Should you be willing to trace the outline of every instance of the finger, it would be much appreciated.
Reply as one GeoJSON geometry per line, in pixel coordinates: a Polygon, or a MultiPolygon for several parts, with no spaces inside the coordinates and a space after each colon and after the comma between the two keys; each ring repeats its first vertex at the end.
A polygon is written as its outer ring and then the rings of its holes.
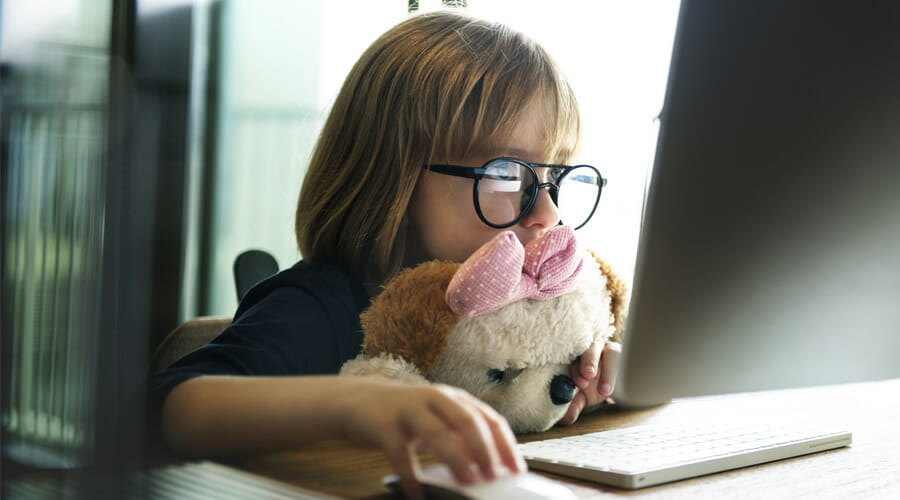
{"type": "Polygon", "coordinates": [[[507,468],[514,473],[526,472],[527,466],[517,446],[517,441],[506,419],[490,406],[481,401],[477,401],[487,424],[491,432],[499,454],[500,462],[507,468]]]}
{"type": "Polygon", "coordinates": [[[464,391],[446,388],[441,388],[443,399],[437,402],[435,408],[448,426],[454,430],[462,441],[477,465],[483,477],[490,479],[496,477],[497,466],[501,461],[495,440],[495,436],[486,420],[486,413],[492,411],[475,398],[464,391]]]}
{"type": "Polygon", "coordinates": [[[570,366],[570,373],[569,375],[579,389],[584,390],[589,384],[589,380],[582,378],[581,371],[580,358],[573,362],[570,366]]]}
{"type": "Polygon", "coordinates": [[[457,432],[446,424],[444,419],[437,414],[429,411],[410,416],[403,424],[409,430],[409,434],[417,437],[427,449],[433,453],[443,462],[447,465],[456,480],[463,484],[470,484],[477,479],[471,466],[472,460],[468,455],[464,441],[457,432]]]}
{"type": "Polygon", "coordinates": [[[579,391],[574,397],[569,406],[566,413],[558,422],[559,425],[567,426],[573,424],[577,419],[586,404],[586,399],[585,394],[579,391]]]}
{"type": "Polygon", "coordinates": [[[602,352],[600,368],[600,381],[598,385],[598,393],[605,397],[611,396],[615,386],[618,368],[618,363],[621,353],[621,344],[614,342],[607,342],[602,352]]]}
{"type": "Polygon", "coordinates": [[[580,357],[580,375],[582,379],[587,380],[595,378],[598,373],[598,367],[602,353],[603,348],[603,344],[598,342],[593,342],[587,350],[580,357]]]}
{"type": "Polygon", "coordinates": [[[394,435],[388,434],[383,441],[382,445],[390,465],[399,478],[399,484],[405,498],[414,499],[424,498],[424,493],[421,486],[418,481],[417,477],[419,470],[418,461],[410,443],[401,435],[394,435]]]}

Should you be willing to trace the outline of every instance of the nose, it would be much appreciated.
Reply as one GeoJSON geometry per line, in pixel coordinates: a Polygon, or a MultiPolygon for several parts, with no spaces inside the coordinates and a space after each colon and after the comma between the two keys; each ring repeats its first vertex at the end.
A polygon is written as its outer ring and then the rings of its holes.
{"type": "Polygon", "coordinates": [[[550,190],[553,187],[546,187],[538,190],[537,198],[532,208],[520,222],[523,226],[531,228],[549,228],[558,224],[560,219],[558,209],[550,195],[550,190]]]}
{"type": "Polygon", "coordinates": [[[552,402],[556,405],[568,404],[574,397],[576,389],[576,386],[573,380],[569,376],[558,374],[552,380],[550,386],[550,397],[552,402]]]}

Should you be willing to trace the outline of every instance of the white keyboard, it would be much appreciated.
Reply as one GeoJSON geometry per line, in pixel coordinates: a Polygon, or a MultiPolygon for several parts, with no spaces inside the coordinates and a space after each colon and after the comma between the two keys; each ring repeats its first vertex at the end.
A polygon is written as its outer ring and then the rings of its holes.
{"type": "Polygon", "coordinates": [[[742,422],[729,421],[712,424],[702,423],[653,424],[519,444],[519,449],[531,468],[629,489],[635,489],[702,475],[818,452],[850,445],[852,437],[850,432],[837,429],[818,428],[805,424],[742,422]]]}

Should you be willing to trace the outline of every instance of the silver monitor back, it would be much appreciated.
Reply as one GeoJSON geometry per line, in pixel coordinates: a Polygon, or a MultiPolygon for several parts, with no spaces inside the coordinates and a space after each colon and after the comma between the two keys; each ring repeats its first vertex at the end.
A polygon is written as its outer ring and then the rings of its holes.
{"type": "Polygon", "coordinates": [[[655,159],[646,199],[634,286],[616,396],[622,402],[640,406],[665,402],[672,397],[805,386],[900,377],[900,3],[889,1],[682,1],[655,159]]]}

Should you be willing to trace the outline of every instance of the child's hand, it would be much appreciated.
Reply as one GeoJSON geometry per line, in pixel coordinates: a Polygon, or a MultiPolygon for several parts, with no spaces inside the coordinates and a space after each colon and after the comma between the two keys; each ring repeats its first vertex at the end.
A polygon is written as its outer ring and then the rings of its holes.
{"type": "Polygon", "coordinates": [[[619,358],[621,351],[621,344],[614,342],[600,343],[594,342],[572,365],[570,375],[580,390],[576,394],[569,407],[567,412],[558,423],[562,425],[570,425],[576,421],[582,410],[586,407],[598,404],[604,401],[612,394],[615,384],[619,358]]]}
{"type": "Polygon", "coordinates": [[[422,491],[415,477],[419,468],[415,450],[419,446],[433,453],[450,468],[456,480],[464,484],[472,483],[478,479],[477,470],[484,479],[495,478],[502,465],[514,472],[526,471],[526,465],[516,448],[516,440],[505,419],[490,407],[463,390],[445,385],[412,385],[382,381],[373,381],[357,395],[355,403],[349,406],[344,424],[345,435],[354,443],[382,448],[400,480],[401,489],[408,498],[422,498],[422,491]]]}

